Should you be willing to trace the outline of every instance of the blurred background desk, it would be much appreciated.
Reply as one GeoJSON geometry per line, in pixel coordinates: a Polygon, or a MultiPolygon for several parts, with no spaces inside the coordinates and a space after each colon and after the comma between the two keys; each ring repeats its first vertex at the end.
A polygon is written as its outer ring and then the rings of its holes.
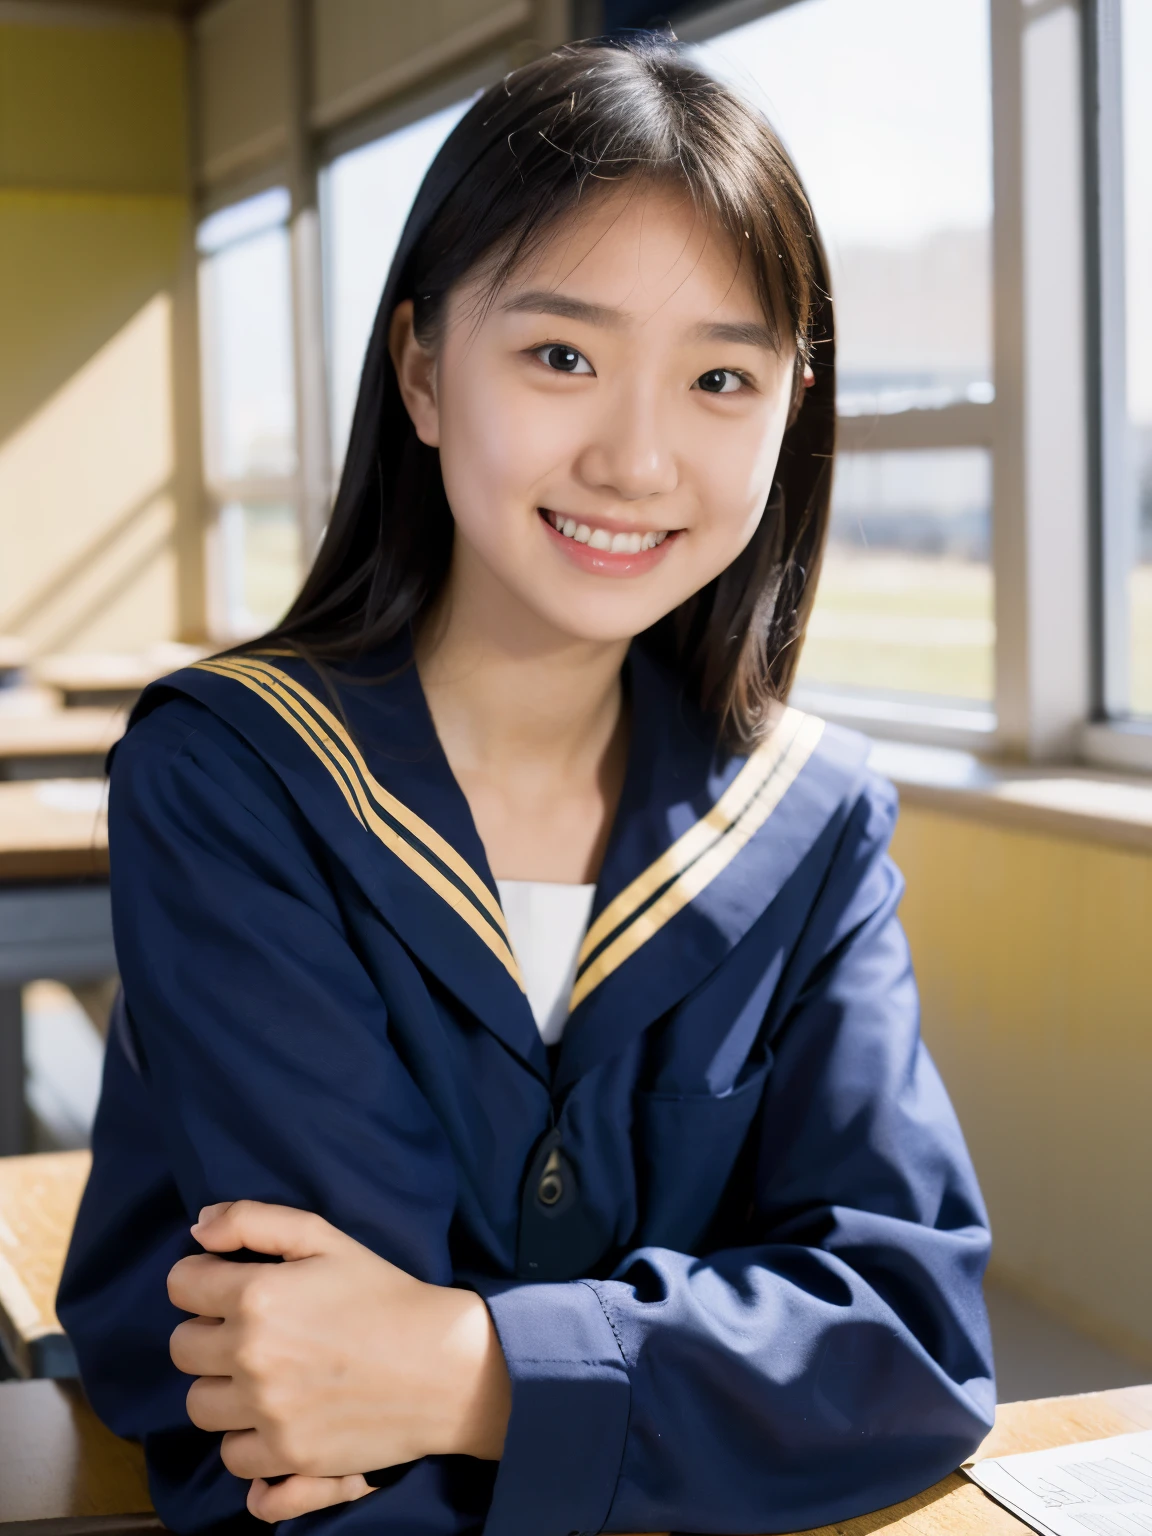
{"type": "Polygon", "coordinates": [[[91,983],[115,972],[108,885],[107,841],[103,784],[97,780],[51,780],[0,784],[0,1156],[26,1150],[26,1127],[22,987],[40,978],[91,983]]]}
{"type": "Polygon", "coordinates": [[[185,666],[207,654],[205,647],[165,642],[138,653],[96,653],[42,657],[30,667],[32,679],[41,686],[57,690],[68,709],[89,706],[130,706],[145,686],[156,678],[185,666]]]}
{"type": "Polygon", "coordinates": [[[0,1158],[0,1339],[6,1359],[5,1364],[21,1378],[65,1378],[77,1375],[74,1352],[56,1316],[55,1303],[70,1238],[91,1164],[91,1154],[85,1150],[0,1158]]]}
{"type": "Polygon", "coordinates": [[[56,710],[48,713],[0,715],[0,781],[63,778],[98,778],[103,776],[105,759],[110,748],[123,733],[127,714],[121,707],[87,707],[56,710]]]}

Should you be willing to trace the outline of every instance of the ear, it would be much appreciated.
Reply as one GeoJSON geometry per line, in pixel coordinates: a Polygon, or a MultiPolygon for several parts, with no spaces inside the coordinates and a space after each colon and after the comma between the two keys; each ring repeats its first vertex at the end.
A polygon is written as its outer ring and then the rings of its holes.
{"type": "Polygon", "coordinates": [[[397,375],[402,398],[419,439],[428,446],[438,447],[440,442],[439,413],[436,385],[436,356],[422,347],[416,337],[413,325],[413,302],[409,299],[398,304],[392,314],[389,332],[389,350],[397,375]]]}
{"type": "Polygon", "coordinates": [[[790,405],[786,425],[788,429],[793,425],[799,415],[808,390],[815,382],[814,372],[809,365],[803,363],[798,354],[793,365],[790,405]]]}

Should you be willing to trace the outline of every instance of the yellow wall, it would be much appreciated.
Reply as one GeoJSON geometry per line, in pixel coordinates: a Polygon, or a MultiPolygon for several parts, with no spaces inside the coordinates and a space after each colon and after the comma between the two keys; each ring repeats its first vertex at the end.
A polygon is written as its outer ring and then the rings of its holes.
{"type": "Polygon", "coordinates": [[[0,497],[0,633],[26,634],[37,650],[138,647],[176,633],[172,335],[173,300],[187,254],[189,207],[186,182],[184,41],[175,25],[102,21],[94,25],[0,24],[0,497]]]}
{"type": "Polygon", "coordinates": [[[911,942],[923,1000],[924,1035],[947,1083],[968,1138],[992,1217],[995,1271],[1000,1279],[1097,1337],[1152,1365],[1152,855],[1003,827],[911,806],[902,811],[892,850],[909,883],[901,914],[911,942]]]}

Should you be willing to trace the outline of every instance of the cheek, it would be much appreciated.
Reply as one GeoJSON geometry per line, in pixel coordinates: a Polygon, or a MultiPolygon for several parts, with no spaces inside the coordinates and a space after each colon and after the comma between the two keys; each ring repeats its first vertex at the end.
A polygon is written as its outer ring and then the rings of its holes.
{"type": "Polygon", "coordinates": [[[699,489],[702,531],[710,538],[734,546],[732,557],[753,533],[772,488],[784,427],[784,415],[775,411],[743,420],[724,422],[722,432],[714,422],[693,435],[694,478],[699,489]]]}
{"type": "Polygon", "coordinates": [[[563,412],[547,409],[551,402],[517,386],[504,369],[471,367],[467,363],[445,370],[440,406],[441,426],[440,460],[447,498],[457,520],[464,528],[522,518],[527,513],[534,515],[533,491],[543,479],[571,454],[571,421],[565,422],[563,412]]]}

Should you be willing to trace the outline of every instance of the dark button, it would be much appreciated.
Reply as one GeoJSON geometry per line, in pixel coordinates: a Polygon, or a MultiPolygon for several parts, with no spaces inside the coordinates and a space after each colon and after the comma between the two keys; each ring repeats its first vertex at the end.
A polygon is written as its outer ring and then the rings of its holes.
{"type": "Polygon", "coordinates": [[[537,1197],[542,1204],[548,1207],[556,1205],[563,1197],[564,1187],[558,1150],[553,1149],[546,1163],[537,1186],[537,1197]]]}

